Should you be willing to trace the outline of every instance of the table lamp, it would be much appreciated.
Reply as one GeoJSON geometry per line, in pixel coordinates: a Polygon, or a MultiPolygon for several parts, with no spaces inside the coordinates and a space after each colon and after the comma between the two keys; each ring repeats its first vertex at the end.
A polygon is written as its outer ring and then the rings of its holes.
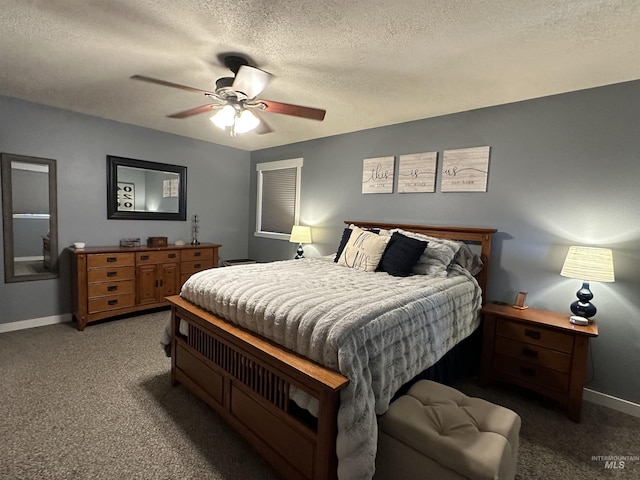
{"type": "Polygon", "coordinates": [[[573,315],[570,319],[571,323],[582,325],[587,325],[590,318],[596,314],[596,307],[589,301],[594,297],[589,288],[589,281],[608,282],[615,282],[612,250],[605,248],[578,246],[570,246],[561,272],[562,276],[579,279],[583,281],[582,287],[576,293],[578,299],[570,305],[573,315]]]}
{"type": "Polygon", "coordinates": [[[306,226],[295,225],[292,229],[289,241],[292,243],[298,243],[297,254],[294,259],[304,258],[302,243],[307,243],[305,244],[311,243],[311,231],[310,227],[306,226]]]}

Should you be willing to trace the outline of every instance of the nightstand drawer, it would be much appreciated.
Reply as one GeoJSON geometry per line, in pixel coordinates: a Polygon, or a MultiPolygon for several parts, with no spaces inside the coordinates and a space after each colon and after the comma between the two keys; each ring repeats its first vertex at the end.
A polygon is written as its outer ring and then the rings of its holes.
{"type": "Polygon", "coordinates": [[[88,282],[102,282],[120,280],[127,280],[135,278],[135,270],[133,266],[130,267],[106,268],[91,270],[87,271],[87,278],[88,282]]]}
{"type": "Polygon", "coordinates": [[[129,294],[135,293],[135,279],[122,281],[99,283],[93,283],[88,285],[88,296],[90,300],[96,297],[129,294]]]}
{"type": "Polygon", "coordinates": [[[538,365],[565,373],[569,373],[571,365],[571,355],[560,351],[549,349],[539,346],[516,341],[503,337],[496,337],[495,342],[495,352],[499,354],[538,365]]]}
{"type": "Polygon", "coordinates": [[[181,262],[181,274],[192,274],[206,269],[213,268],[213,259],[212,258],[208,259],[205,259],[193,261],[185,262],[181,262]]]}
{"type": "Polygon", "coordinates": [[[99,312],[131,307],[135,306],[135,294],[129,294],[125,295],[118,295],[106,297],[101,297],[93,299],[89,299],[88,304],[88,309],[89,313],[95,313],[99,312]]]}
{"type": "Polygon", "coordinates": [[[572,334],[528,324],[502,319],[498,319],[496,327],[496,335],[511,338],[523,342],[537,345],[569,353],[573,352],[573,345],[574,337],[572,334]]]}
{"type": "Polygon", "coordinates": [[[515,360],[511,358],[500,355],[495,355],[493,367],[496,371],[515,378],[521,383],[527,383],[549,388],[563,393],[568,391],[569,379],[569,375],[564,373],[549,369],[526,362],[515,360]]]}
{"type": "Polygon", "coordinates": [[[136,265],[145,264],[152,264],[172,262],[180,262],[180,252],[177,250],[167,250],[165,251],[149,251],[136,253],[136,265]]]}

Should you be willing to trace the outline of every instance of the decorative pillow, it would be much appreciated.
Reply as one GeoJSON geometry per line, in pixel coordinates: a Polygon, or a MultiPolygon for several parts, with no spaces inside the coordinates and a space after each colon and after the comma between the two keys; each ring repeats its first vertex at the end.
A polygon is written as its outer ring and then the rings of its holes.
{"type": "Polygon", "coordinates": [[[409,276],[412,272],[412,268],[416,263],[427,247],[428,242],[412,238],[395,231],[392,235],[380,262],[380,268],[393,276],[398,276],[402,277],[409,276]]]}
{"type": "Polygon", "coordinates": [[[343,231],[342,237],[336,254],[334,260],[334,262],[338,262],[339,259],[347,243],[352,232],[352,231],[351,227],[346,227],[343,231]]]}
{"type": "Polygon", "coordinates": [[[400,229],[396,229],[392,231],[401,233],[411,238],[427,241],[429,244],[412,270],[416,274],[443,276],[447,276],[447,269],[460,247],[460,243],[450,240],[439,238],[429,236],[412,232],[408,232],[400,229]]]}
{"type": "Polygon", "coordinates": [[[348,241],[339,257],[338,264],[364,271],[370,272],[375,271],[381,259],[383,253],[391,237],[387,236],[381,236],[375,233],[366,231],[354,226],[348,241]]]}
{"type": "Polygon", "coordinates": [[[477,254],[473,253],[467,244],[460,242],[460,248],[454,257],[453,262],[463,267],[473,275],[477,275],[483,267],[483,263],[481,259],[477,254]]]}

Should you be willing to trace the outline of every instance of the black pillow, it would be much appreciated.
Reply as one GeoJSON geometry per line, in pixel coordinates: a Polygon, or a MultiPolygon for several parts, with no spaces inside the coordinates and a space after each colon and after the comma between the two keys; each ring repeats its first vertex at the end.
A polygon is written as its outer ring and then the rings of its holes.
{"type": "Polygon", "coordinates": [[[334,262],[338,262],[340,256],[346,245],[347,244],[351,234],[352,230],[352,229],[348,227],[344,229],[342,236],[336,255],[334,259],[334,262]]]}
{"type": "Polygon", "coordinates": [[[408,237],[395,231],[392,235],[380,262],[380,269],[394,276],[409,276],[412,272],[412,267],[415,265],[427,246],[428,242],[408,237]]]}

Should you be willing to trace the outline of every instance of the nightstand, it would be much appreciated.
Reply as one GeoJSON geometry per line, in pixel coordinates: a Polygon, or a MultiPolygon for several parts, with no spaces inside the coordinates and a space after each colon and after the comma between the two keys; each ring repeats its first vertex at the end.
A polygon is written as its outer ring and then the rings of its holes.
{"type": "Polygon", "coordinates": [[[489,303],[481,311],[483,318],[483,346],[480,385],[485,387],[492,381],[501,381],[517,385],[537,392],[556,401],[566,409],[570,419],[576,422],[580,422],[580,417],[589,343],[589,339],[598,335],[597,325],[593,322],[586,326],[573,325],[569,321],[569,315],[531,308],[520,310],[508,305],[489,303]]]}

